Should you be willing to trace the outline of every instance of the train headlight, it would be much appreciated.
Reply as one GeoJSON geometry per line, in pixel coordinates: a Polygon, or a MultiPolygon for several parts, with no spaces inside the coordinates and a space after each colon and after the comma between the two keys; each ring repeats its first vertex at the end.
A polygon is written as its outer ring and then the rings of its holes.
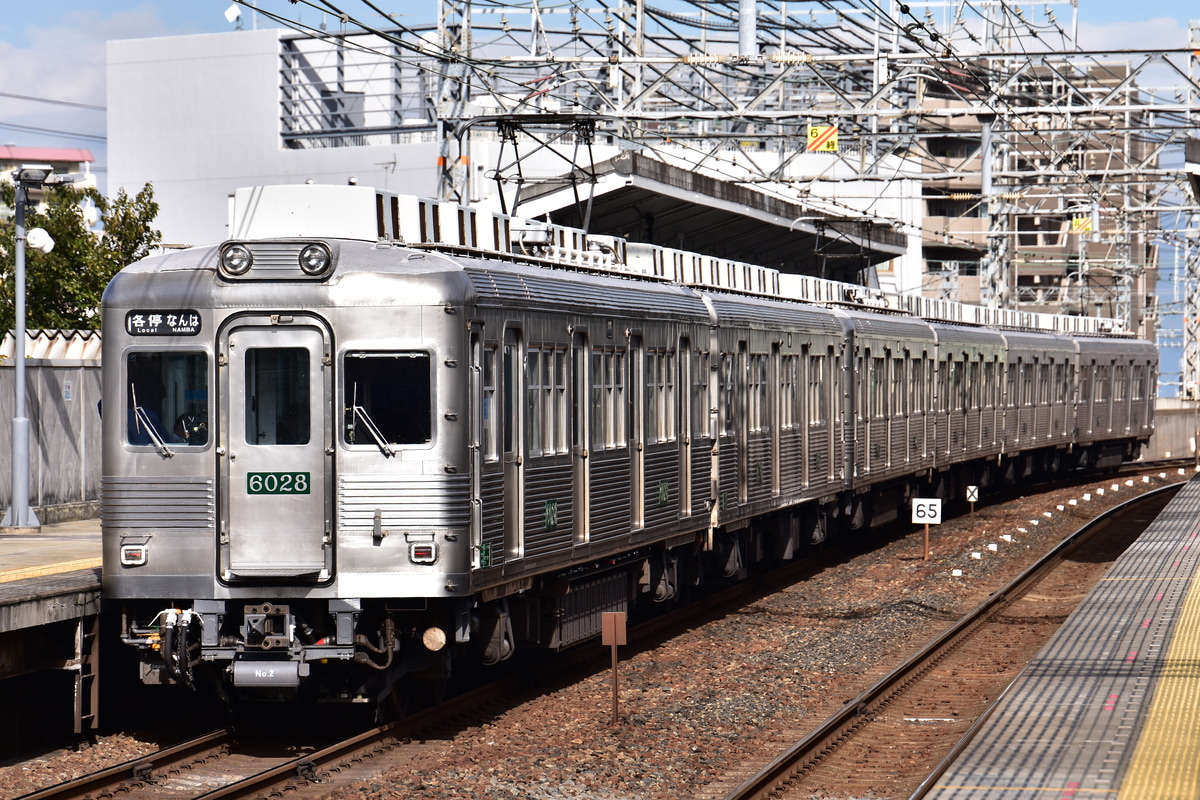
{"type": "Polygon", "coordinates": [[[326,271],[330,265],[331,257],[330,252],[327,247],[322,244],[310,244],[303,248],[299,255],[299,264],[301,269],[305,274],[313,276],[318,275],[326,271]]]}
{"type": "Polygon", "coordinates": [[[253,261],[252,254],[248,248],[239,244],[232,244],[223,249],[220,256],[221,266],[224,271],[232,275],[241,275],[249,270],[253,261]]]}

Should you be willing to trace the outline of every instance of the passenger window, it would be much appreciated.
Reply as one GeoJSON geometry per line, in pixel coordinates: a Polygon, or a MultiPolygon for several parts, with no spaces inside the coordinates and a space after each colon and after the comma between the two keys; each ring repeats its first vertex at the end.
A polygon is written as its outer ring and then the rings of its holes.
{"type": "MultiPolygon", "coordinates": [[[[343,360],[343,405],[345,442],[349,445],[419,445],[431,442],[432,422],[432,361],[429,353],[418,351],[385,352],[358,351],[346,353],[343,360]]],[[[494,349],[484,361],[487,365],[494,356],[494,349]]],[[[485,416],[490,416],[496,409],[486,409],[485,416]]]]}
{"type": "Polygon", "coordinates": [[[126,398],[127,442],[135,446],[201,447],[207,444],[209,439],[208,374],[208,357],[205,353],[185,352],[141,352],[131,352],[126,360],[127,378],[126,398]]]}

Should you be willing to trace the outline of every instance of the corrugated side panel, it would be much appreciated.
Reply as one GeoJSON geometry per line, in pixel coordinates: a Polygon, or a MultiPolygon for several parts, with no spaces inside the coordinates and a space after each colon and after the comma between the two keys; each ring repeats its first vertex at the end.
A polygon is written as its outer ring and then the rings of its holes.
{"type": "Polygon", "coordinates": [[[215,481],[210,479],[179,477],[141,477],[137,478],[105,478],[102,482],[102,514],[105,527],[130,528],[177,528],[214,530],[215,524],[215,481]]]}
{"type": "Polygon", "coordinates": [[[645,459],[645,527],[649,529],[674,525],[679,517],[679,450],[673,442],[668,448],[654,449],[647,452],[645,459]]]}
{"type": "Polygon", "coordinates": [[[807,454],[808,462],[810,487],[823,485],[828,482],[830,452],[828,444],[828,438],[822,428],[819,435],[815,429],[810,435],[809,449],[807,454]]]}
{"type": "Polygon", "coordinates": [[[981,422],[980,417],[981,412],[977,410],[971,410],[966,412],[965,433],[965,448],[969,456],[973,457],[979,449],[980,443],[981,422]]]}
{"type": "Polygon", "coordinates": [[[727,513],[735,509],[740,505],[739,490],[739,461],[737,448],[732,441],[722,443],[719,458],[719,480],[718,487],[719,495],[717,499],[722,513],[727,513]]]}
{"type": "Polygon", "coordinates": [[[469,477],[465,475],[415,476],[360,475],[340,476],[338,483],[338,521],[340,530],[369,530],[373,528],[375,511],[380,509],[382,528],[466,528],[470,522],[469,477]]]}
{"type": "Polygon", "coordinates": [[[747,476],[747,488],[748,502],[754,502],[768,499],[772,497],[772,459],[771,455],[772,443],[769,437],[757,433],[748,443],[748,462],[749,472],[747,476]]]}
{"type": "Polygon", "coordinates": [[[490,559],[484,566],[497,566],[505,562],[503,476],[502,470],[481,475],[482,527],[482,544],[490,551],[490,559]]]}
{"type": "Polygon", "coordinates": [[[801,428],[795,428],[785,432],[780,438],[780,488],[783,495],[790,495],[798,493],[803,489],[803,442],[801,434],[801,428]]]}
{"type": "Polygon", "coordinates": [[[591,521],[590,541],[596,541],[628,535],[630,531],[630,490],[631,472],[627,451],[617,451],[618,457],[605,459],[593,454],[591,474],[591,521]]]}
{"type": "Polygon", "coordinates": [[[707,514],[707,504],[710,499],[711,481],[711,441],[706,439],[695,440],[695,445],[692,450],[692,505],[691,509],[693,515],[707,514]]]}
{"type": "Polygon", "coordinates": [[[525,490],[526,504],[524,517],[525,531],[524,558],[533,558],[570,552],[573,546],[573,526],[574,510],[570,461],[556,459],[535,463],[528,458],[525,476],[525,490]]]}

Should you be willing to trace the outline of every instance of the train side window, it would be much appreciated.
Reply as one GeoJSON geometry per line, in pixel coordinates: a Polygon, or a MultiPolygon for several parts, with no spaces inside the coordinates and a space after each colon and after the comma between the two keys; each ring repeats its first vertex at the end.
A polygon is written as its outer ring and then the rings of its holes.
{"type": "Polygon", "coordinates": [[[205,353],[168,351],[154,352],[138,351],[129,353],[126,360],[127,378],[126,402],[127,442],[134,446],[156,446],[155,438],[174,449],[180,447],[200,447],[208,444],[208,357],[205,353]]]}
{"type": "Polygon", "coordinates": [[[550,347],[540,348],[530,347],[527,354],[526,379],[528,401],[526,433],[529,452],[534,455],[562,454],[567,451],[566,398],[566,349],[550,347]]]}
{"type": "Polygon", "coordinates": [[[815,425],[823,424],[827,418],[828,411],[826,401],[826,392],[822,390],[826,382],[825,367],[825,356],[815,356],[810,359],[809,378],[809,400],[808,404],[809,412],[809,423],[815,425]]]}
{"type": "Polygon", "coordinates": [[[1109,380],[1109,369],[1108,365],[1098,365],[1096,372],[1096,378],[1094,384],[1094,400],[1099,401],[1104,401],[1108,398],[1109,390],[1108,384],[1109,380]]]}
{"type": "Polygon", "coordinates": [[[780,383],[778,400],[779,404],[779,419],[780,429],[785,431],[795,428],[795,411],[797,398],[795,390],[797,377],[797,371],[798,357],[793,355],[785,355],[780,358],[780,383]]]}
{"type": "MultiPolygon", "coordinates": [[[[377,435],[387,444],[409,445],[430,443],[432,428],[432,359],[427,351],[356,351],[346,353],[343,360],[343,398],[345,442],[349,445],[378,446],[377,435]]],[[[492,416],[485,409],[485,418],[492,416]]],[[[494,396],[494,372],[492,382],[494,396]]],[[[494,348],[491,352],[494,361],[494,348]]]]}

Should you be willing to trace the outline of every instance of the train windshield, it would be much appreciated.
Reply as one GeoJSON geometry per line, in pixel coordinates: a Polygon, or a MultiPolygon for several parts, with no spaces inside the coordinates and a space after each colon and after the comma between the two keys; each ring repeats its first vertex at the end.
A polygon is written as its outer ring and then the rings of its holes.
{"type": "Polygon", "coordinates": [[[432,397],[431,358],[428,352],[413,351],[403,352],[358,351],[345,353],[344,362],[344,385],[343,400],[345,440],[348,445],[375,445],[387,453],[390,445],[425,444],[431,440],[432,397]]]}
{"type": "Polygon", "coordinates": [[[127,404],[127,441],[130,445],[162,447],[199,447],[208,444],[208,357],[205,353],[172,351],[156,352],[137,351],[127,356],[127,387],[125,400],[127,404]]]}

